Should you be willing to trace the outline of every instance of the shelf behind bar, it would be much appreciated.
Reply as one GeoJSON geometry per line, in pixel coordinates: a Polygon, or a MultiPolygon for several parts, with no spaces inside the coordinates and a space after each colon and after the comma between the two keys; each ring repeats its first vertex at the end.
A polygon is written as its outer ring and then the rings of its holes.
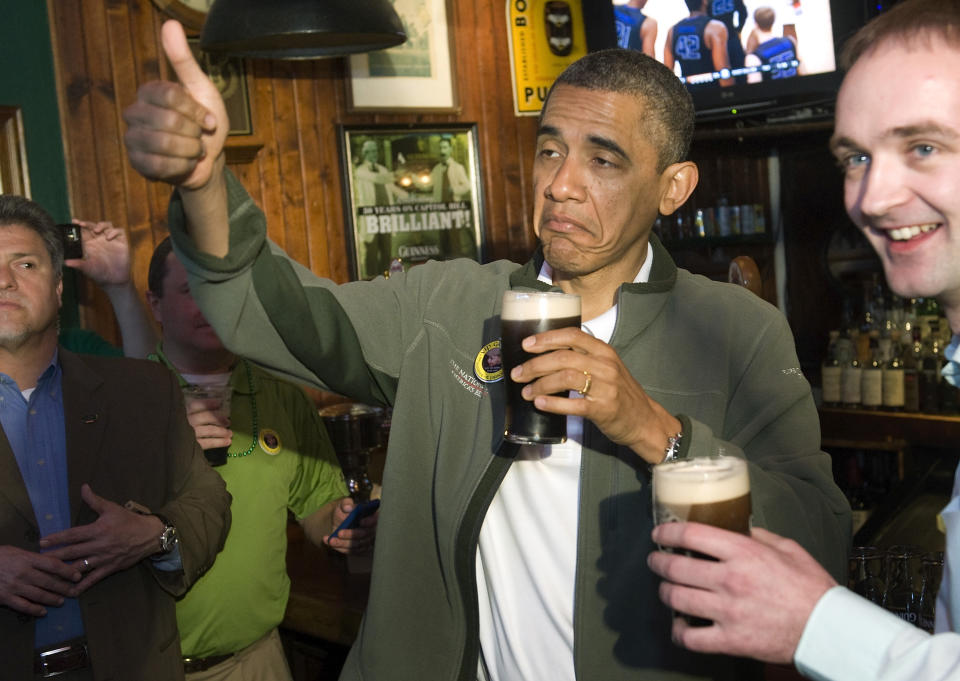
{"type": "Polygon", "coordinates": [[[695,249],[713,247],[755,245],[772,245],[776,242],[773,234],[765,231],[756,233],[725,236],[690,237],[682,239],[664,239],[663,244],[668,250],[695,249]]]}
{"type": "Polygon", "coordinates": [[[822,440],[842,440],[886,443],[905,440],[911,446],[938,448],[955,448],[960,440],[960,415],[946,415],[821,407],[819,407],[822,440]]]}

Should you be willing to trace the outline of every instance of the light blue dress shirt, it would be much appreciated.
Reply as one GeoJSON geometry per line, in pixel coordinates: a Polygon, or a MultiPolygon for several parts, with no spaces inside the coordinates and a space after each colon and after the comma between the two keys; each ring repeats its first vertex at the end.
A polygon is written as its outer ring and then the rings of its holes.
{"type": "MultiPolygon", "coordinates": [[[[15,456],[34,511],[40,536],[45,536],[71,527],[61,374],[56,352],[50,365],[40,376],[36,388],[24,395],[13,379],[0,372],[0,421],[15,456]]],[[[79,603],[75,598],[67,598],[61,607],[47,607],[47,615],[36,620],[36,648],[42,648],[83,635],[84,629],[79,603]]]]}

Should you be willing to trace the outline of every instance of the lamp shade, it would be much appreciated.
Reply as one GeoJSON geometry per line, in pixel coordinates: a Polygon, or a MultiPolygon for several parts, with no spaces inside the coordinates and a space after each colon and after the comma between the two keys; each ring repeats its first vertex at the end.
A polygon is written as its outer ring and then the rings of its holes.
{"type": "Polygon", "coordinates": [[[201,48],[207,52],[266,59],[309,59],[332,57],[392,47],[405,42],[406,35],[401,21],[389,0],[216,0],[208,13],[201,35],[201,48]]]}

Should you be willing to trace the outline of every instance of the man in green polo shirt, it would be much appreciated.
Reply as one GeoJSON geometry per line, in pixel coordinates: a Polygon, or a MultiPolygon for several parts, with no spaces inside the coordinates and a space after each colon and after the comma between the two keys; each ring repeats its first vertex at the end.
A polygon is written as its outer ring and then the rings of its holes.
{"type": "Polygon", "coordinates": [[[342,552],[368,550],[372,539],[374,518],[363,528],[341,532],[335,540],[327,536],[352,508],[332,446],[313,404],[299,387],[281,380],[226,350],[191,298],[183,266],[175,258],[168,238],[157,246],[149,266],[147,300],[162,330],[156,358],[172,369],[184,384],[228,383],[233,388],[229,420],[217,418],[211,404],[188,406],[188,417],[204,450],[229,445],[225,464],[216,466],[233,498],[234,529],[214,565],[177,605],[177,617],[188,680],[223,681],[252,678],[291,679],[276,628],[284,616],[290,585],[285,562],[288,509],[298,518],[310,540],[342,552]]]}

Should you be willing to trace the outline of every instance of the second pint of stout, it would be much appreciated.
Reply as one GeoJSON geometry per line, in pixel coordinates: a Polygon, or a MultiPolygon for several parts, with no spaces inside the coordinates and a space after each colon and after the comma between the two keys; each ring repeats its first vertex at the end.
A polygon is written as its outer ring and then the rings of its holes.
{"type": "MultiPolygon", "coordinates": [[[[703,523],[750,536],[751,501],[748,468],[745,460],[729,456],[709,456],[659,464],[653,468],[654,519],[656,524],[687,521],[703,523]]],[[[702,618],[683,615],[691,626],[708,626],[712,622],[702,618]]],[[[711,557],[687,552],[698,557],[707,558],[711,557]]]]}
{"type": "Polygon", "coordinates": [[[549,330],[567,327],[581,327],[581,301],[578,295],[550,292],[505,291],[501,314],[501,346],[506,394],[505,430],[504,436],[507,441],[523,444],[556,444],[566,442],[566,416],[562,414],[552,414],[536,409],[532,401],[525,400],[520,393],[524,385],[512,381],[509,376],[511,369],[537,356],[522,350],[521,341],[531,335],[549,330]]]}

